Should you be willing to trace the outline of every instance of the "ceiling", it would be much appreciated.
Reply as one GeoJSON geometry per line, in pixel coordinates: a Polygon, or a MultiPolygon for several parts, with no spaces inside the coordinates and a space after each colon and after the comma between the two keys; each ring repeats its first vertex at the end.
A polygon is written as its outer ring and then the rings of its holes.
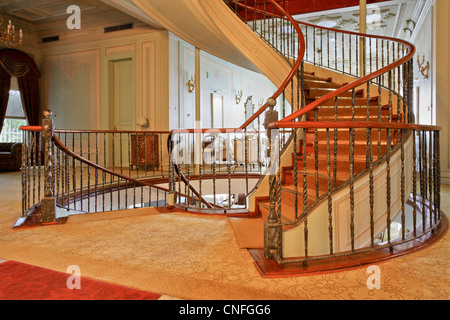
{"type": "MultiPolygon", "coordinates": [[[[139,20],[156,29],[164,29],[161,25],[143,12],[129,0],[0,0],[0,12],[8,18],[14,19],[13,23],[17,28],[32,29],[39,32],[66,28],[66,21],[70,15],[66,12],[69,5],[77,5],[81,10],[83,26],[96,25],[109,26],[139,20]]],[[[367,0],[367,12],[369,19],[367,23],[368,33],[401,38],[411,37],[413,32],[426,8],[426,4],[434,0],[397,0],[380,2],[380,0],[367,0]]],[[[344,30],[359,31],[359,6],[348,7],[352,3],[357,0],[337,0],[329,1],[315,0],[309,2],[318,8],[321,2],[327,3],[328,8],[332,1],[337,7],[337,2],[345,2],[347,7],[304,14],[294,15],[297,20],[344,30]]],[[[295,12],[294,3],[304,3],[304,0],[289,1],[293,12],[295,12]]],[[[322,9],[327,6],[322,5],[322,9]]]]}
{"type": "MultiPolygon", "coordinates": [[[[397,0],[393,1],[386,1],[367,5],[367,34],[398,38],[411,41],[413,39],[429,11],[433,0],[397,0]]],[[[359,6],[346,8],[337,9],[307,14],[297,15],[294,17],[300,21],[322,26],[343,30],[359,32],[359,6]]]]}
{"type": "Polygon", "coordinates": [[[38,32],[43,32],[62,28],[66,28],[66,22],[72,13],[67,13],[67,8],[72,5],[78,6],[81,11],[81,20],[82,26],[102,25],[107,26],[130,22],[137,19],[144,21],[149,25],[158,28],[154,21],[150,19],[129,2],[116,0],[11,0],[0,0],[0,14],[4,15],[5,19],[12,19],[17,28],[21,27],[25,29],[33,29],[38,32]]]}

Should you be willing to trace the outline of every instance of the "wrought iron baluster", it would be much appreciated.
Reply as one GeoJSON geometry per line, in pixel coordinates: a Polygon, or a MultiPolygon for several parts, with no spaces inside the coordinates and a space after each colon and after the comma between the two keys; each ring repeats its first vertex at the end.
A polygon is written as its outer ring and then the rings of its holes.
{"type": "Polygon", "coordinates": [[[437,217],[440,221],[441,219],[441,202],[440,198],[441,194],[441,174],[440,153],[440,133],[437,129],[434,133],[435,133],[436,147],[435,151],[436,153],[436,177],[437,193],[436,191],[437,199],[437,205],[436,210],[438,213],[437,217]]]}
{"type": "MultiPolygon", "coordinates": [[[[31,208],[31,198],[30,193],[31,185],[30,187],[31,181],[31,176],[32,172],[31,168],[32,162],[31,156],[32,148],[32,140],[31,135],[32,135],[30,131],[27,131],[27,136],[28,146],[26,150],[27,154],[27,166],[28,170],[27,179],[28,180],[27,185],[27,208],[31,208]]],[[[44,182],[45,184],[45,179],[44,182]]]]}
{"type": "Polygon", "coordinates": [[[332,195],[331,164],[330,147],[330,143],[329,128],[326,129],[327,152],[327,188],[328,210],[328,218],[329,224],[328,228],[329,234],[329,245],[330,255],[333,255],[333,227],[332,204],[332,195]]]}
{"type": "Polygon", "coordinates": [[[349,131],[349,151],[350,173],[350,178],[349,182],[350,182],[349,186],[350,190],[350,223],[351,245],[351,249],[353,253],[355,250],[355,239],[354,216],[355,214],[354,209],[355,205],[354,196],[354,147],[355,129],[351,128],[349,131]]]}
{"type": "Polygon", "coordinates": [[[406,219],[405,212],[405,204],[406,200],[405,195],[405,160],[404,139],[404,131],[400,129],[399,135],[400,133],[399,140],[400,138],[401,148],[401,214],[402,236],[402,240],[405,240],[406,219]]]}
{"type": "MultiPolygon", "coordinates": [[[[319,173],[318,175],[319,169],[319,163],[318,144],[318,130],[316,127],[314,130],[314,157],[315,161],[314,165],[315,169],[315,190],[316,198],[319,198],[319,173]]],[[[314,120],[318,122],[318,110],[317,107],[314,111],[314,120]]]]}
{"type": "Polygon", "coordinates": [[[413,142],[413,168],[412,177],[413,185],[412,189],[413,193],[413,217],[412,215],[413,223],[413,234],[415,238],[417,235],[416,231],[417,229],[417,220],[416,222],[417,214],[417,164],[417,160],[418,154],[417,156],[416,139],[416,130],[412,130],[413,142]]]}
{"type": "Polygon", "coordinates": [[[293,135],[294,135],[293,142],[294,140],[293,147],[293,163],[294,161],[293,168],[293,174],[295,193],[295,200],[294,204],[295,216],[296,221],[298,218],[298,161],[297,156],[298,158],[297,149],[297,142],[298,144],[297,135],[297,130],[294,130],[293,135]]]}
{"type": "Polygon", "coordinates": [[[422,173],[422,177],[421,181],[422,187],[421,193],[422,201],[422,213],[423,231],[424,233],[426,229],[425,222],[426,224],[425,217],[425,209],[426,211],[425,201],[427,194],[427,170],[426,149],[427,151],[426,135],[424,130],[422,130],[422,143],[421,147],[422,161],[422,167],[421,169],[422,173]]]}
{"type": "Polygon", "coordinates": [[[303,144],[303,205],[304,227],[304,247],[305,263],[304,261],[305,264],[308,258],[308,210],[309,212],[308,206],[307,183],[307,158],[306,137],[307,133],[306,129],[303,129],[303,136],[305,140],[303,144]]]}
{"type": "Polygon", "coordinates": [[[27,210],[28,210],[26,192],[28,180],[28,169],[26,156],[28,147],[27,131],[23,131],[22,134],[22,142],[23,140],[22,149],[22,167],[21,174],[22,180],[21,178],[22,190],[22,217],[26,216],[27,210]]]}
{"type": "Polygon", "coordinates": [[[374,181],[373,164],[374,160],[373,157],[373,145],[372,134],[372,130],[370,127],[369,153],[369,194],[370,216],[370,225],[371,243],[371,247],[373,248],[375,244],[374,217],[374,181]]]}
{"type": "MultiPolygon", "coordinates": [[[[91,211],[91,200],[90,202],[91,196],[91,165],[89,165],[87,166],[88,172],[88,184],[87,188],[88,190],[87,194],[88,204],[87,202],[88,208],[88,213],[92,212],[91,211]]],[[[89,133],[87,134],[88,144],[88,161],[92,160],[91,159],[91,133],[89,133]]]]}
{"type": "MultiPolygon", "coordinates": [[[[72,173],[73,179],[72,177],[73,196],[73,209],[76,210],[77,189],[76,180],[76,163],[75,159],[72,159],[72,173]]],[[[72,150],[75,150],[75,133],[72,133],[72,150]]]]}
{"type": "MultiPolygon", "coordinates": [[[[338,129],[334,127],[334,132],[333,151],[333,186],[336,187],[337,185],[337,163],[338,143],[338,129]]],[[[337,122],[338,120],[338,97],[335,97],[334,116],[334,121],[337,122]]]]}
{"type": "MultiPolygon", "coordinates": [[[[99,185],[98,176],[98,170],[96,166],[95,171],[95,212],[98,212],[98,183],[99,185]]],[[[95,150],[96,150],[95,154],[96,160],[96,164],[100,163],[99,162],[99,158],[98,139],[98,134],[96,131],[95,136],[95,150]]]]}
{"type": "Polygon", "coordinates": [[[31,153],[33,161],[32,166],[32,178],[33,184],[32,182],[33,188],[32,194],[33,204],[37,203],[36,202],[36,174],[37,160],[36,162],[37,154],[37,141],[36,132],[34,131],[31,132],[32,140],[32,149],[31,153]]]}
{"type": "MultiPolygon", "coordinates": [[[[387,224],[387,233],[388,243],[390,246],[391,242],[391,174],[390,170],[391,150],[391,138],[390,129],[387,129],[387,139],[386,162],[386,196],[387,218],[386,220],[387,224]]],[[[391,252],[393,249],[393,247],[390,247],[391,252]]]]}
{"type": "MultiPolygon", "coordinates": [[[[80,210],[83,211],[83,162],[80,161],[80,210]]],[[[80,143],[79,141],[80,147],[80,156],[83,157],[83,153],[82,142],[83,141],[82,137],[82,133],[80,131],[80,143]]]]}
{"type": "MultiPolygon", "coordinates": [[[[428,164],[429,162],[428,168],[428,172],[429,172],[428,176],[429,194],[428,198],[429,202],[429,211],[430,229],[433,225],[433,218],[434,212],[432,200],[433,198],[433,149],[432,151],[433,144],[431,131],[428,131],[428,164]]],[[[431,231],[434,232],[434,229],[431,231]]]]}

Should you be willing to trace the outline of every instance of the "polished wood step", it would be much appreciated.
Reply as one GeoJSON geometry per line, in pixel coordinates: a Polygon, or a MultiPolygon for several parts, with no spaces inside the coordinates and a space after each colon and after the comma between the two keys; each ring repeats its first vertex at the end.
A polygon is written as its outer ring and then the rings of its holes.
{"type": "MultiPolygon", "coordinates": [[[[337,115],[338,121],[344,121],[343,118],[348,119],[352,116],[359,117],[363,117],[366,122],[368,112],[371,119],[371,121],[377,121],[379,116],[388,118],[389,114],[389,110],[387,108],[383,107],[379,110],[378,106],[356,106],[353,108],[350,106],[342,106],[337,108],[337,115]]],[[[307,119],[313,120],[317,112],[317,118],[321,121],[334,121],[336,111],[334,107],[324,107],[320,106],[320,107],[316,109],[318,111],[311,111],[307,113],[307,119]]]]}
{"type": "Polygon", "coordinates": [[[303,78],[304,82],[309,80],[325,82],[332,82],[332,78],[324,78],[313,75],[315,74],[310,74],[304,73],[303,78]]]}
{"type": "Polygon", "coordinates": [[[333,82],[317,80],[312,79],[310,80],[305,80],[304,83],[304,89],[322,88],[326,88],[335,89],[340,88],[344,85],[337,83],[333,83],[333,82]]]}
{"type": "MultiPolygon", "coordinates": [[[[353,99],[348,97],[340,97],[342,96],[338,97],[338,106],[341,107],[350,106],[350,108],[353,104],[353,99]]],[[[367,106],[367,98],[360,97],[356,97],[355,100],[355,106],[367,106]]],[[[336,103],[335,102],[335,98],[333,98],[321,104],[321,108],[326,106],[330,107],[334,107],[336,103]]],[[[369,100],[371,106],[378,106],[379,104],[379,97],[373,97],[369,100]]],[[[313,98],[307,97],[306,96],[305,101],[307,105],[315,101],[317,99],[313,98]]]]}
{"type": "MultiPolygon", "coordinates": [[[[335,89],[317,88],[319,89],[309,89],[305,90],[307,93],[307,97],[315,99],[317,99],[327,94],[331,93],[335,91],[335,89]]],[[[351,91],[347,91],[340,94],[339,97],[353,97],[353,92],[351,91]]],[[[355,96],[356,98],[360,98],[364,97],[364,90],[359,90],[355,92],[355,96]]]]}

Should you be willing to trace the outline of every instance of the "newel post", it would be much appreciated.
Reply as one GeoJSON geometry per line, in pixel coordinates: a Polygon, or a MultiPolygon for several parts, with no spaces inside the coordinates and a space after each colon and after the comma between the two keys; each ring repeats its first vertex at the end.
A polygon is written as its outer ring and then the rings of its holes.
{"type": "Polygon", "coordinates": [[[280,161],[279,154],[280,150],[279,143],[279,134],[278,129],[273,129],[268,127],[269,123],[274,122],[278,120],[278,113],[274,110],[273,110],[276,104],[276,100],[270,97],[267,102],[269,109],[266,113],[265,123],[264,123],[269,141],[269,155],[270,159],[268,172],[269,176],[269,186],[270,210],[267,221],[264,222],[264,258],[272,260],[278,260],[281,258],[282,244],[282,229],[279,217],[280,212],[276,212],[281,209],[281,197],[280,190],[278,190],[279,181],[277,181],[280,161]]]}
{"type": "Polygon", "coordinates": [[[54,132],[53,120],[51,118],[52,112],[48,110],[44,110],[44,118],[42,121],[42,136],[44,152],[44,160],[45,158],[44,167],[44,198],[41,199],[41,223],[45,225],[51,224],[55,224],[56,222],[55,214],[56,210],[56,199],[54,195],[52,170],[53,166],[52,143],[51,141],[53,136],[54,132]]]}
{"type": "Polygon", "coordinates": [[[276,175],[270,175],[269,179],[270,193],[270,211],[268,216],[268,220],[264,222],[264,258],[272,260],[277,260],[281,258],[281,249],[282,233],[281,224],[279,223],[277,214],[275,209],[277,196],[276,192],[277,186],[276,175]]]}

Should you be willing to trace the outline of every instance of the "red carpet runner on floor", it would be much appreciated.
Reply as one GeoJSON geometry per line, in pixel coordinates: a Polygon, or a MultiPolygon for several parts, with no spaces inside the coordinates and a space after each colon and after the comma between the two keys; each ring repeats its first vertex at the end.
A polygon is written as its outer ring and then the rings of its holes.
{"type": "Polygon", "coordinates": [[[154,300],[158,299],[160,295],[116,285],[81,277],[80,282],[80,289],[71,289],[67,288],[67,281],[71,274],[54,271],[34,266],[12,261],[7,261],[0,264],[0,300],[154,300]]]}

